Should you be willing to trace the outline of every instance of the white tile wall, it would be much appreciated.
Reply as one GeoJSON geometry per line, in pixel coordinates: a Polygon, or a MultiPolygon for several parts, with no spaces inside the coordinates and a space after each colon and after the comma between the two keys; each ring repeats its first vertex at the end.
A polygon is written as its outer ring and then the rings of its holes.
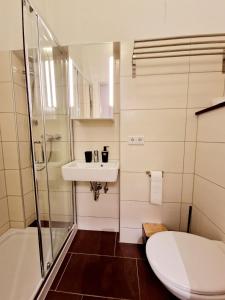
{"type": "Polygon", "coordinates": [[[27,115],[28,113],[27,101],[26,90],[23,86],[17,85],[19,84],[14,83],[13,87],[14,91],[14,96],[16,100],[15,102],[16,106],[16,112],[20,113],[21,114],[27,115]]]}
{"type": "Polygon", "coordinates": [[[183,141],[184,139],[185,129],[186,113],[185,109],[170,109],[166,110],[133,110],[121,111],[121,141],[128,141],[128,136],[135,135],[144,135],[145,141],[183,141]]]}
{"type": "Polygon", "coordinates": [[[112,218],[86,217],[78,216],[78,223],[79,229],[88,230],[107,231],[111,231],[118,232],[119,230],[119,222],[118,218],[114,219],[112,218]]]}
{"type": "Polygon", "coordinates": [[[185,140],[188,141],[196,141],[197,133],[197,117],[194,113],[200,109],[187,109],[186,112],[187,112],[186,127],[186,131],[185,140]]]}
{"type": "Polygon", "coordinates": [[[23,206],[23,200],[21,196],[8,196],[8,200],[9,212],[10,221],[13,221],[20,222],[24,221],[23,206]]]}
{"type": "Polygon", "coordinates": [[[5,224],[9,223],[9,219],[8,208],[7,198],[6,197],[1,199],[0,200],[0,228],[2,228],[5,224]]]}
{"type": "Polygon", "coordinates": [[[225,75],[220,72],[213,72],[209,73],[190,73],[189,81],[188,98],[188,107],[207,107],[213,104],[210,102],[215,98],[220,97],[223,95],[224,91],[224,76],[225,75]]]}
{"type": "Polygon", "coordinates": [[[179,230],[183,232],[187,232],[188,228],[187,229],[188,225],[188,214],[190,205],[186,204],[187,203],[182,203],[181,207],[180,218],[180,226],[179,230]]]}
{"type": "Polygon", "coordinates": [[[196,143],[197,142],[185,142],[185,146],[184,163],[184,172],[187,173],[194,173],[195,161],[196,143]]]}
{"type": "MultiPolygon", "coordinates": [[[[121,191],[120,232],[120,240],[126,242],[141,242],[141,227],[143,222],[164,222],[170,229],[186,231],[189,205],[193,202],[193,187],[195,167],[197,130],[198,126],[195,111],[210,105],[212,99],[223,96],[224,92],[224,76],[221,72],[221,57],[210,57],[179,60],[162,60],[138,64],[137,69],[137,74],[146,75],[133,78],[130,64],[131,58],[131,50],[134,45],[130,42],[122,42],[121,47],[121,77],[120,86],[121,108],[120,130],[121,134],[120,141],[120,152],[121,178],[120,187],[121,191]],[[159,207],[152,207],[149,203],[149,185],[148,178],[145,173],[146,170],[165,170],[165,177],[163,181],[163,205],[159,207]],[[133,135],[144,136],[145,141],[144,145],[127,145],[128,137],[133,135]]],[[[212,140],[224,136],[222,123],[224,119],[221,112],[219,126],[214,124],[208,131],[212,140]],[[218,132],[214,135],[215,125],[218,132]]],[[[199,136],[204,136],[210,123],[215,122],[212,116],[212,122],[204,123],[199,123],[199,136]]],[[[221,158],[225,156],[221,146],[219,150],[214,150],[217,157],[213,159],[221,163],[221,158]]],[[[208,168],[204,164],[207,155],[201,151],[202,168],[208,168]]],[[[218,178],[224,178],[222,171],[218,171],[218,178]]],[[[214,169],[219,169],[216,161],[214,169]]],[[[196,165],[200,166],[200,160],[196,165]]]]}
{"type": "Polygon", "coordinates": [[[141,244],[143,243],[142,238],[142,229],[129,228],[125,228],[121,226],[120,229],[120,242],[127,243],[132,243],[141,244]]]}
{"type": "Polygon", "coordinates": [[[5,175],[4,170],[1,170],[0,173],[0,199],[4,197],[6,197],[6,190],[5,175]]]}
{"type": "MultiPolygon", "coordinates": [[[[31,183],[32,175],[29,169],[31,163],[30,160],[30,153],[28,119],[28,115],[26,93],[24,75],[17,72],[11,72],[14,65],[20,70],[24,67],[23,63],[17,55],[16,57],[14,52],[0,52],[0,59],[1,63],[0,80],[0,126],[2,143],[1,152],[3,152],[3,156],[1,155],[0,163],[1,169],[4,169],[5,179],[1,175],[1,181],[2,193],[7,196],[9,216],[8,217],[8,225],[3,228],[9,228],[7,226],[23,228],[25,223],[25,217],[31,217],[24,214],[24,193],[31,192],[33,188],[31,183]],[[7,188],[3,189],[4,183],[7,188]]],[[[28,199],[32,198],[27,196],[26,204],[32,206],[34,202],[28,204],[28,199]]],[[[4,232],[1,228],[0,232],[4,232]]]]}
{"type": "Polygon", "coordinates": [[[145,142],[145,145],[129,145],[125,142],[121,142],[121,170],[124,171],[137,172],[141,172],[149,170],[161,170],[167,172],[182,172],[183,168],[184,143],[180,142],[145,142]]]}
{"type": "Polygon", "coordinates": [[[193,203],[194,207],[192,221],[192,232],[211,238],[225,241],[225,185],[224,181],[225,175],[225,163],[224,159],[225,155],[225,136],[223,130],[225,127],[224,108],[210,112],[198,116],[198,131],[197,140],[196,161],[194,187],[194,192],[193,203]]]}
{"type": "MultiPolygon", "coordinates": [[[[150,202],[150,178],[144,173],[137,173],[121,172],[121,182],[120,197],[121,201],[127,200],[134,201],[141,201],[150,202]]],[[[182,180],[182,174],[174,174],[164,173],[163,178],[163,202],[181,202],[182,180]]]]}
{"type": "Polygon", "coordinates": [[[2,143],[3,147],[3,151],[4,159],[5,168],[8,169],[19,169],[19,159],[18,146],[17,142],[4,142],[2,143]]]}
{"type": "Polygon", "coordinates": [[[121,110],[136,109],[142,109],[177,108],[185,108],[187,102],[188,74],[176,74],[174,75],[161,75],[141,77],[137,77],[133,79],[129,77],[121,77],[121,84],[120,82],[121,92],[120,96],[121,98],[121,110]]]}
{"type": "MultiPolygon", "coordinates": [[[[74,139],[75,159],[84,160],[85,158],[84,152],[89,150],[90,151],[99,150],[99,158],[101,162],[101,153],[104,146],[109,146],[109,160],[119,160],[120,156],[120,90],[119,77],[114,80],[116,82],[114,90],[115,91],[114,98],[115,98],[114,117],[113,121],[111,120],[92,120],[74,121],[74,139]]],[[[100,192],[100,196],[98,201],[94,201],[93,194],[90,190],[90,184],[83,182],[76,182],[76,194],[78,223],[78,228],[82,229],[91,230],[119,231],[119,175],[117,182],[108,184],[109,191],[105,195],[103,189],[100,192]]],[[[117,67],[117,75],[119,74],[119,70],[117,67]]]]}
{"type": "Polygon", "coordinates": [[[7,82],[11,81],[12,74],[11,69],[11,56],[9,51],[1,51],[0,56],[0,63],[1,67],[0,78],[0,82],[7,82]]]}
{"type": "Polygon", "coordinates": [[[185,203],[192,203],[192,199],[193,187],[194,175],[192,174],[183,174],[183,181],[182,186],[183,184],[182,195],[182,202],[185,203]]]}
{"type": "MultiPolygon", "coordinates": [[[[163,75],[168,74],[178,74],[187,73],[189,70],[189,61],[188,57],[182,57],[178,58],[171,58],[157,59],[146,61],[137,61],[136,64],[137,64],[136,73],[138,76],[142,76],[159,74],[163,75]]],[[[165,47],[164,49],[170,49],[165,47]]]]}
{"type": "Polygon", "coordinates": [[[198,144],[197,142],[196,163],[196,174],[197,174],[214,182],[224,187],[225,187],[225,181],[224,183],[225,173],[225,159],[224,161],[225,153],[225,143],[207,143],[199,142],[198,144]]]}
{"type": "Polygon", "coordinates": [[[119,142],[109,141],[104,142],[94,141],[85,141],[83,142],[76,142],[74,143],[75,147],[75,155],[76,159],[80,160],[84,160],[85,159],[84,152],[87,151],[91,151],[98,150],[99,152],[100,160],[101,158],[101,151],[102,151],[104,146],[109,146],[109,160],[115,160],[119,159],[119,142]]]}
{"type": "Polygon", "coordinates": [[[1,99],[0,104],[0,112],[13,112],[14,108],[13,102],[12,83],[10,82],[1,82],[0,87],[0,95],[1,99]]]}
{"type": "Polygon", "coordinates": [[[99,120],[90,121],[92,120],[84,121],[75,121],[75,127],[74,138],[76,142],[89,141],[100,142],[104,142],[111,141],[119,142],[119,114],[114,114],[114,119],[113,121],[109,120],[105,121],[104,120],[98,121],[99,120]]]}
{"type": "Polygon", "coordinates": [[[16,128],[15,117],[14,113],[3,113],[1,114],[0,125],[1,129],[2,141],[16,141],[17,136],[16,133],[16,128]]]}
{"type": "Polygon", "coordinates": [[[149,221],[150,219],[152,223],[157,223],[161,222],[162,206],[150,205],[150,204],[146,202],[128,201],[121,201],[120,212],[120,223],[121,227],[134,228],[142,228],[142,224],[149,221]]]}
{"type": "Polygon", "coordinates": [[[79,216],[94,217],[105,218],[103,217],[118,219],[119,211],[119,201],[118,194],[101,194],[99,199],[98,201],[94,201],[92,193],[77,193],[77,212],[79,216]]]}
{"type": "Polygon", "coordinates": [[[203,213],[215,224],[224,232],[225,232],[225,223],[224,219],[225,205],[225,189],[202,178],[196,175],[195,178],[194,199],[193,198],[194,204],[202,213],[203,213]]]}
{"type": "Polygon", "coordinates": [[[191,226],[191,232],[198,235],[207,237],[208,238],[215,240],[221,240],[225,242],[225,236],[224,232],[219,229],[210,219],[194,206],[193,209],[192,219],[191,226]]]}
{"type": "Polygon", "coordinates": [[[7,191],[7,195],[16,196],[17,194],[17,196],[21,195],[22,192],[21,187],[20,174],[19,170],[5,170],[6,182],[7,191]]]}
{"type": "MultiPolygon", "coordinates": [[[[76,189],[77,193],[93,193],[90,190],[90,183],[88,182],[77,182],[76,185],[76,189]]],[[[108,194],[119,194],[119,180],[118,180],[115,182],[108,183],[108,185],[109,189],[108,194]]],[[[100,193],[104,193],[103,188],[101,191],[100,189],[100,193]]],[[[119,175],[120,177],[120,174],[119,175]]]]}
{"type": "Polygon", "coordinates": [[[203,141],[212,142],[225,142],[224,118],[224,109],[220,109],[216,111],[206,114],[201,115],[198,119],[198,140],[199,142],[203,141]]]}

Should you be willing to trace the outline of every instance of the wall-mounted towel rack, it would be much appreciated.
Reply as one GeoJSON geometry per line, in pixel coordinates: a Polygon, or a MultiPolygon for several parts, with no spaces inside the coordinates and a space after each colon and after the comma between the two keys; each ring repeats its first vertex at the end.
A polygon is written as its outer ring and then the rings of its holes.
{"type": "Polygon", "coordinates": [[[147,60],[171,58],[181,57],[202,56],[222,55],[222,72],[225,73],[225,33],[221,33],[217,34],[206,34],[194,35],[180,36],[160,38],[153,39],[137,40],[134,41],[134,45],[132,57],[132,74],[134,78],[136,75],[137,61],[143,60],[147,60]]]}

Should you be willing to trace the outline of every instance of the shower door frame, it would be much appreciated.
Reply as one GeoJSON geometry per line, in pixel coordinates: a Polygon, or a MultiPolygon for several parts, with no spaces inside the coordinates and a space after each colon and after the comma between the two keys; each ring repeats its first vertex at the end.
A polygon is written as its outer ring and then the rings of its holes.
{"type": "MultiPolygon", "coordinates": [[[[45,263],[43,251],[42,230],[40,214],[39,209],[39,194],[37,177],[36,176],[35,161],[34,142],[32,128],[32,95],[29,75],[30,69],[28,57],[28,49],[26,41],[24,10],[28,4],[30,10],[35,14],[38,35],[37,38],[37,46],[38,68],[40,89],[41,115],[41,121],[43,125],[44,131],[44,137],[45,135],[45,115],[43,111],[44,106],[43,101],[44,97],[43,92],[43,73],[41,65],[40,40],[39,31],[39,21],[49,30],[45,22],[40,16],[29,0],[21,0],[22,8],[22,27],[23,49],[24,58],[26,75],[26,90],[28,102],[28,113],[29,125],[30,139],[31,155],[33,175],[33,179],[35,198],[35,204],[37,221],[38,241],[39,245],[40,261],[41,272],[43,280],[47,276],[54,266],[54,264],[59,257],[72,232],[74,231],[76,223],[77,217],[75,213],[76,201],[75,185],[73,182],[71,188],[72,194],[71,198],[72,206],[72,225],[70,229],[69,227],[68,233],[56,257],[54,257],[53,246],[52,234],[51,217],[51,208],[49,194],[49,186],[48,171],[46,157],[46,141],[45,139],[44,148],[45,164],[47,184],[48,202],[49,209],[48,212],[49,223],[50,239],[51,254],[52,258],[52,263],[46,271],[45,268],[45,263]]],[[[73,133],[73,125],[71,121],[70,114],[70,110],[67,104],[68,125],[70,141],[69,142],[70,151],[70,155],[71,161],[74,156],[73,133]]],[[[64,52],[54,35],[50,32],[53,40],[55,44],[59,47],[62,52],[64,52]]],[[[68,68],[68,57],[66,59],[66,67],[68,68]]],[[[66,68],[66,74],[68,77],[68,70],[66,68]]],[[[71,235],[75,235],[75,233],[71,235]]]]}

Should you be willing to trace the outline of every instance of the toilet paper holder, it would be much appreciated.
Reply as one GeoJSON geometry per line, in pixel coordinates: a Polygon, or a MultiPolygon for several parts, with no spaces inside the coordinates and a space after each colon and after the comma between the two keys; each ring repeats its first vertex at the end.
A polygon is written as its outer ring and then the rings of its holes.
{"type": "MultiPolygon", "coordinates": [[[[151,176],[151,171],[146,171],[146,173],[150,178],[151,176]]],[[[164,171],[162,171],[162,177],[164,177],[164,171]]]]}

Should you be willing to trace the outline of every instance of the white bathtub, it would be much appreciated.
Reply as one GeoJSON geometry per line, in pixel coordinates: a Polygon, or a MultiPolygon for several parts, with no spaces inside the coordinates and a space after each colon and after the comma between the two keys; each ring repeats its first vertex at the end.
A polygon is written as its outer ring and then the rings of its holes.
{"type": "Polygon", "coordinates": [[[0,299],[5,300],[32,300],[42,281],[40,266],[39,250],[38,241],[37,228],[28,228],[24,229],[10,229],[0,237],[0,299]]]}

